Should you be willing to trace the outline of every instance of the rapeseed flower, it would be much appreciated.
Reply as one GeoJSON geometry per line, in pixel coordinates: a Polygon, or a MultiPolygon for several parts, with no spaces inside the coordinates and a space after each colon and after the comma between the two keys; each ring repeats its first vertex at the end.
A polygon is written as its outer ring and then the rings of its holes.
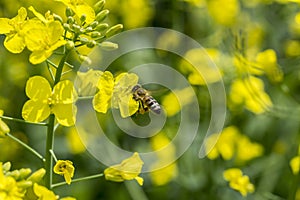
{"type": "Polygon", "coordinates": [[[26,84],[26,94],[30,99],[24,105],[22,111],[22,115],[25,120],[33,122],[40,122],[46,120],[52,112],[56,117],[56,118],[61,125],[66,126],[71,126],[75,124],[76,118],[77,107],[73,103],[77,100],[77,95],[72,82],[68,80],[61,81],[53,87],[53,91],[48,81],[44,77],[38,76],[34,76],[29,79],[26,84]]]}
{"type": "Polygon", "coordinates": [[[75,169],[72,162],[68,160],[58,160],[55,165],[53,169],[53,170],[56,174],[63,175],[65,180],[67,184],[71,184],[71,180],[74,175],[74,174],[75,169]]]}

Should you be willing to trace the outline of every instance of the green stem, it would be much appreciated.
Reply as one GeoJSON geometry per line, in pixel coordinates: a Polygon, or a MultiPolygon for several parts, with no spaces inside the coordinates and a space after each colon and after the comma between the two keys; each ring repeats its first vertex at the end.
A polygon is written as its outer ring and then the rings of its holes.
{"type": "Polygon", "coordinates": [[[45,160],[42,155],[41,155],[35,150],[20,140],[9,133],[6,134],[6,135],[18,143],[24,147],[28,150],[35,155],[44,162],[45,162],[45,160]]]}
{"type": "MultiPolygon", "coordinates": [[[[95,174],[97,175],[93,175],[85,177],[79,178],[72,180],[72,183],[77,182],[88,180],[95,179],[103,176],[103,174],[95,174]]],[[[53,183],[52,188],[57,187],[68,184],[65,182],[61,182],[59,183],[54,184],[53,183]]]]}
{"type": "Polygon", "coordinates": [[[45,123],[41,123],[31,122],[20,119],[18,119],[10,117],[4,116],[0,116],[0,118],[7,120],[13,121],[16,122],[24,123],[34,125],[42,126],[46,126],[49,124],[45,123]]]}
{"type": "MultiPolygon", "coordinates": [[[[54,114],[52,114],[49,116],[49,120],[47,130],[46,148],[45,153],[45,160],[46,158],[45,165],[46,172],[45,179],[45,186],[49,189],[51,189],[52,185],[53,165],[53,158],[51,152],[52,149],[53,151],[54,137],[54,132],[55,128],[54,126],[55,118],[54,114]]],[[[53,85],[55,86],[60,80],[62,75],[63,68],[66,60],[70,52],[69,50],[66,50],[65,53],[61,59],[58,66],[57,66],[54,83],[53,85]]]]}

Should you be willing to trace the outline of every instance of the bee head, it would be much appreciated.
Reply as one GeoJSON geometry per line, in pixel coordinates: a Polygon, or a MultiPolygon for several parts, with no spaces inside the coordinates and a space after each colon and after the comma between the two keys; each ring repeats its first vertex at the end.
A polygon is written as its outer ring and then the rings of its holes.
{"type": "Polygon", "coordinates": [[[142,87],[141,86],[141,85],[137,84],[138,85],[135,85],[132,89],[133,94],[135,92],[142,87]]]}

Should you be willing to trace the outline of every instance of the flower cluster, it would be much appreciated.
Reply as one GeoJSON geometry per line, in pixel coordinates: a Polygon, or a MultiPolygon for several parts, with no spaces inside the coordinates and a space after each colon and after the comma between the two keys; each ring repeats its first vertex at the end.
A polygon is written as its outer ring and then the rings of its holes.
{"type": "MultiPolygon", "coordinates": [[[[51,200],[56,200],[60,198],[51,191],[47,189],[43,186],[39,185],[46,171],[42,168],[32,173],[29,168],[24,168],[17,170],[11,171],[11,162],[5,163],[0,163],[0,199],[6,200],[15,199],[13,200],[32,199],[36,199],[36,198],[40,200],[45,198],[51,200]],[[32,188],[34,193],[32,195],[32,188]]],[[[74,200],[74,198],[68,197],[69,200],[74,200]]],[[[66,197],[61,199],[67,199],[66,197]]]]}
{"type": "Polygon", "coordinates": [[[229,186],[233,189],[239,191],[244,197],[247,196],[248,193],[253,193],[255,189],[254,185],[251,183],[248,176],[243,174],[241,170],[237,168],[231,168],[224,171],[223,174],[224,179],[229,182],[229,186]]]}
{"type": "MultiPolygon", "coordinates": [[[[109,10],[103,10],[105,2],[104,0],[98,2],[95,6],[95,10],[83,1],[71,0],[72,1],[62,0],[56,0],[64,3],[67,7],[66,12],[67,18],[67,22],[63,22],[62,17],[48,11],[43,15],[35,10],[31,5],[28,10],[32,12],[35,17],[33,18],[28,18],[26,8],[22,7],[18,10],[18,15],[12,19],[4,18],[0,18],[0,22],[2,25],[0,29],[0,34],[5,34],[6,36],[4,43],[6,49],[13,53],[21,53],[25,47],[32,52],[28,60],[33,64],[38,64],[48,59],[56,49],[67,44],[67,48],[71,49],[77,47],[85,45],[90,48],[91,48],[97,45],[107,48],[117,48],[116,44],[105,41],[106,39],[119,32],[124,28],[121,24],[111,27],[106,23],[102,23],[108,14],[109,10]]],[[[83,59],[87,57],[79,56],[83,59]]]]}
{"type": "Polygon", "coordinates": [[[212,160],[213,160],[220,156],[225,160],[229,160],[235,158],[237,162],[245,162],[253,159],[262,155],[263,153],[263,148],[260,144],[253,142],[246,136],[240,133],[236,126],[231,126],[226,128],[219,134],[213,134],[207,138],[206,143],[206,148],[208,152],[207,157],[212,160]]]}

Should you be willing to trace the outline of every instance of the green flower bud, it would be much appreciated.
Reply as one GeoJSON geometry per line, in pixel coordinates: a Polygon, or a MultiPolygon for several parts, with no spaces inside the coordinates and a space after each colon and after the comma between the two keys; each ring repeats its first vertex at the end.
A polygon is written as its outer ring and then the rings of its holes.
{"type": "Polygon", "coordinates": [[[88,26],[85,30],[85,32],[89,32],[93,31],[93,28],[89,26],[89,28],[88,26]]]}
{"type": "Polygon", "coordinates": [[[70,15],[67,19],[67,23],[69,24],[73,24],[75,21],[75,19],[71,16],[70,15]]]}
{"type": "Polygon", "coordinates": [[[97,21],[93,21],[89,26],[93,28],[94,28],[100,23],[97,21]]]}
{"type": "Polygon", "coordinates": [[[104,10],[100,12],[96,15],[96,21],[101,22],[106,18],[109,13],[109,10],[105,9],[107,10],[104,10]]]}
{"type": "Polygon", "coordinates": [[[84,61],[87,65],[91,65],[92,63],[91,59],[89,57],[82,55],[80,55],[79,58],[83,63],[84,61]]]}
{"type": "Polygon", "coordinates": [[[97,25],[95,29],[97,31],[104,31],[105,30],[110,26],[106,23],[102,23],[98,25],[97,25]]]}
{"type": "Polygon", "coordinates": [[[76,24],[72,24],[72,27],[76,33],[79,33],[81,31],[81,27],[80,26],[76,24]]]}
{"type": "Polygon", "coordinates": [[[106,2],[104,1],[106,0],[101,0],[97,2],[94,6],[95,13],[99,13],[103,8],[106,2]]]}
{"type": "Polygon", "coordinates": [[[19,180],[20,175],[20,171],[19,170],[15,170],[13,171],[5,173],[7,174],[5,175],[10,176],[17,180],[18,178],[19,180]]]}
{"type": "Polygon", "coordinates": [[[68,41],[66,44],[66,48],[69,50],[73,49],[75,45],[73,41],[68,41]]]}
{"type": "Polygon", "coordinates": [[[59,21],[59,22],[63,23],[63,19],[58,15],[54,13],[53,14],[54,19],[59,21]]]}
{"type": "Polygon", "coordinates": [[[92,48],[97,45],[96,41],[92,40],[90,40],[87,44],[88,49],[89,48],[92,48]]]}
{"type": "Polygon", "coordinates": [[[87,44],[89,41],[90,40],[84,37],[80,37],[80,42],[83,44],[87,44]]]}
{"type": "Polygon", "coordinates": [[[4,172],[8,172],[11,168],[11,163],[9,162],[7,162],[3,164],[2,167],[2,168],[4,172]]]}
{"type": "Polygon", "coordinates": [[[25,180],[17,182],[17,185],[19,188],[26,189],[32,186],[32,182],[30,181],[26,181],[25,180]]]}
{"type": "Polygon", "coordinates": [[[84,14],[82,15],[81,15],[80,19],[81,23],[85,22],[86,19],[86,15],[84,14]]]}
{"type": "Polygon", "coordinates": [[[100,42],[99,46],[104,49],[107,50],[114,50],[118,48],[118,44],[106,41],[101,43],[100,42]]]}
{"type": "Polygon", "coordinates": [[[37,182],[41,181],[44,176],[46,172],[47,171],[43,168],[40,169],[34,172],[31,176],[27,178],[27,181],[37,182]]]}
{"type": "Polygon", "coordinates": [[[67,17],[72,16],[74,16],[75,13],[73,11],[70,7],[67,7],[65,11],[65,13],[67,17]]]}
{"type": "Polygon", "coordinates": [[[97,31],[95,31],[91,33],[91,37],[93,38],[97,38],[101,36],[101,33],[97,31]]]}
{"type": "Polygon", "coordinates": [[[25,179],[28,175],[29,177],[29,173],[30,175],[32,171],[30,170],[32,169],[26,168],[22,168],[19,170],[20,174],[19,179],[25,179]]]}
{"type": "Polygon", "coordinates": [[[118,24],[112,27],[107,30],[105,36],[108,38],[116,34],[121,32],[123,30],[123,26],[122,24],[118,24]]]}
{"type": "Polygon", "coordinates": [[[69,24],[65,23],[64,22],[63,26],[65,30],[71,32],[72,30],[69,24]]]}

